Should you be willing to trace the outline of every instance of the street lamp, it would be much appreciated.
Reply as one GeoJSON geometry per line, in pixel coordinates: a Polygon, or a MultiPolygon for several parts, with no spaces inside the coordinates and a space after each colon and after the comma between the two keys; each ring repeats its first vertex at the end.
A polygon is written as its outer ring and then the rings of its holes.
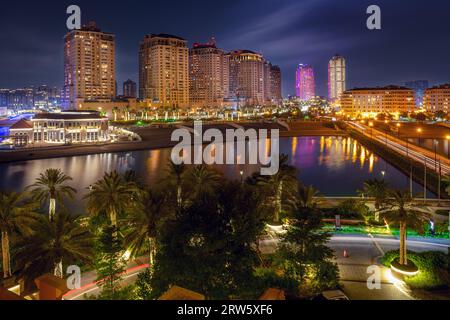
{"type": "Polygon", "coordinates": [[[373,127],[374,125],[372,121],[371,123],[370,121],[369,126],[371,129],[371,139],[373,139],[373,127]]]}
{"type": "Polygon", "coordinates": [[[434,143],[434,147],[435,163],[435,171],[437,171],[437,148],[438,142],[435,138],[433,141],[434,143]]]}
{"type": "Polygon", "coordinates": [[[419,138],[419,146],[421,146],[421,136],[422,130],[423,129],[419,128],[417,130],[419,138]]]}
{"type": "Polygon", "coordinates": [[[450,139],[450,135],[448,135],[446,136],[447,144],[447,156],[449,160],[450,158],[450,148],[449,143],[450,139]]]}
{"type": "Polygon", "coordinates": [[[243,179],[244,171],[241,170],[240,173],[241,181],[241,185],[243,183],[243,179]]]}

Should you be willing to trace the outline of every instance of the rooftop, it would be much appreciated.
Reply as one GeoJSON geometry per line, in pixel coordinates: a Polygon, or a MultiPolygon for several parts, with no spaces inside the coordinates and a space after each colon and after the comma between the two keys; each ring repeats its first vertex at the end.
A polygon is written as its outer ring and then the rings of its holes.
{"type": "Polygon", "coordinates": [[[154,38],[162,38],[171,39],[175,39],[183,41],[185,41],[187,40],[183,38],[178,36],[162,33],[158,34],[150,34],[145,36],[145,37],[154,38]]]}
{"type": "Polygon", "coordinates": [[[406,87],[393,85],[388,85],[390,86],[378,87],[374,87],[358,88],[354,88],[347,91],[359,91],[376,90],[391,90],[389,91],[398,90],[413,90],[411,89],[406,87]]]}
{"type": "Polygon", "coordinates": [[[180,287],[176,286],[172,286],[169,290],[162,295],[158,300],[185,300],[190,301],[205,300],[205,296],[196,292],[180,287]]]}
{"type": "Polygon", "coordinates": [[[101,116],[99,112],[93,111],[83,111],[69,110],[71,111],[66,111],[59,113],[42,113],[36,114],[34,118],[33,119],[37,120],[41,119],[64,120],[72,120],[95,119],[105,119],[105,117],[101,116]]]}
{"type": "Polygon", "coordinates": [[[441,84],[443,85],[434,86],[428,89],[450,89],[450,84],[441,84]]]}
{"type": "Polygon", "coordinates": [[[22,119],[12,125],[10,128],[10,130],[31,129],[33,128],[33,126],[30,121],[29,121],[25,119],[22,119]]]}
{"type": "Polygon", "coordinates": [[[232,53],[230,54],[255,54],[260,55],[259,53],[249,50],[235,50],[230,52],[232,53]]]}
{"type": "Polygon", "coordinates": [[[215,37],[213,37],[206,43],[197,43],[197,42],[193,44],[193,49],[202,48],[217,48],[216,45],[216,41],[215,37]]]}

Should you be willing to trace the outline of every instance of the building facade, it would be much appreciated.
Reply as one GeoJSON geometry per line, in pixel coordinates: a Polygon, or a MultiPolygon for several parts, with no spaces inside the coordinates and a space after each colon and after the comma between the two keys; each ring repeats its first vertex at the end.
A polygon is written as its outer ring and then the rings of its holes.
{"type": "Polygon", "coordinates": [[[29,121],[23,119],[11,126],[10,131],[11,138],[16,146],[24,146],[30,144],[52,144],[101,142],[109,140],[108,125],[108,118],[102,116],[97,112],[68,111],[59,113],[38,113],[29,121]]]}
{"type": "Polygon", "coordinates": [[[442,111],[448,113],[450,112],[450,84],[443,84],[445,85],[436,86],[425,90],[423,104],[424,107],[427,111],[432,112],[442,111]]]}
{"type": "Polygon", "coordinates": [[[341,97],[341,109],[344,114],[351,117],[375,117],[381,113],[398,115],[402,113],[409,113],[414,111],[414,93],[412,89],[396,86],[386,86],[388,87],[365,88],[357,88],[350,90],[344,92],[341,97]]]}
{"type": "Polygon", "coordinates": [[[307,101],[315,97],[315,82],[314,71],[311,65],[304,64],[299,64],[297,68],[296,75],[296,95],[300,100],[307,101]]]}
{"type": "Polygon", "coordinates": [[[269,98],[271,102],[271,104],[276,105],[278,106],[282,104],[282,79],[281,70],[279,66],[270,64],[270,96],[269,98]]]}
{"type": "Polygon", "coordinates": [[[44,85],[36,88],[34,87],[14,89],[0,89],[0,107],[6,107],[18,111],[37,109],[46,109],[50,107],[59,107],[61,104],[61,100],[60,89],[55,87],[49,87],[44,85]]]}
{"type": "Polygon", "coordinates": [[[16,111],[20,110],[24,110],[28,109],[29,110],[35,107],[34,102],[34,92],[35,92],[34,88],[19,88],[21,89],[3,90],[1,101],[2,99],[2,104],[10,109],[16,110],[16,111]]]}
{"type": "Polygon", "coordinates": [[[262,55],[248,50],[238,50],[229,52],[230,68],[230,97],[236,100],[240,106],[261,106],[267,104],[267,97],[271,94],[267,92],[270,87],[270,83],[268,83],[269,75],[268,70],[270,70],[262,55]]]}
{"type": "Polygon", "coordinates": [[[137,87],[136,82],[135,82],[130,79],[129,79],[123,83],[123,96],[129,98],[136,98],[137,96],[137,87]]]}
{"type": "Polygon", "coordinates": [[[205,44],[195,43],[190,51],[189,58],[189,85],[190,105],[195,108],[200,107],[223,107],[225,103],[225,99],[229,98],[229,57],[224,50],[218,49],[213,38],[211,41],[205,44]]]}
{"type": "Polygon", "coordinates": [[[102,32],[93,21],[79,30],[73,30],[66,34],[64,39],[65,43],[64,50],[64,86],[63,91],[64,107],[76,110],[78,101],[88,100],[109,99],[115,98],[116,88],[115,59],[115,37],[113,34],[102,32]]]}
{"type": "Polygon", "coordinates": [[[342,56],[336,55],[330,59],[328,67],[328,95],[329,99],[333,101],[339,99],[343,92],[346,91],[346,61],[342,56]]]}
{"type": "Polygon", "coordinates": [[[186,40],[176,36],[164,34],[151,34],[145,36],[140,44],[139,57],[139,95],[141,99],[149,100],[156,105],[166,107],[185,108],[189,107],[189,51],[186,40]]]}

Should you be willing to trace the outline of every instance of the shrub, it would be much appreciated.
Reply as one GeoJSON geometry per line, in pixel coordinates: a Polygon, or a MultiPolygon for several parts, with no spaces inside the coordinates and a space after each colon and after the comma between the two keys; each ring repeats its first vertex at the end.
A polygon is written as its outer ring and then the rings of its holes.
{"type": "MultiPolygon", "coordinates": [[[[427,290],[448,288],[450,285],[450,277],[449,273],[450,263],[450,256],[442,252],[435,251],[431,251],[416,253],[418,252],[408,251],[408,260],[410,260],[419,268],[419,272],[417,275],[409,277],[405,277],[405,283],[408,284],[411,288],[420,289],[427,289],[427,290]]],[[[389,268],[391,263],[391,262],[399,257],[398,251],[390,251],[385,254],[381,260],[382,264],[389,268]]]]}
{"type": "Polygon", "coordinates": [[[363,204],[362,202],[355,199],[348,199],[343,201],[340,205],[333,209],[328,209],[325,213],[326,217],[333,217],[333,219],[335,215],[341,215],[345,219],[362,219],[368,215],[369,211],[368,207],[363,204]]]}
{"type": "Polygon", "coordinates": [[[290,278],[286,276],[281,276],[272,268],[257,268],[255,272],[255,290],[262,294],[266,289],[271,288],[275,288],[280,289],[285,291],[289,294],[296,295],[298,294],[299,282],[294,279],[290,278]]]}

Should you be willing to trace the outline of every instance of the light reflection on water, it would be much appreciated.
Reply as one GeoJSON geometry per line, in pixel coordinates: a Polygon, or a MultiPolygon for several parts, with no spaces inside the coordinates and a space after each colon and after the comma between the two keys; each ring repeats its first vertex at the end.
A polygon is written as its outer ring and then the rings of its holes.
{"type": "MultiPolygon", "coordinates": [[[[280,152],[288,154],[292,165],[299,169],[299,177],[306,185],[314,185],[323,195],[332,196],[354,196],[366,180],[376,178],[381,178],[384,171],[386,180],[395,188],[409,189],[409,178],[397,169],[351,138],[341,137],[298,137],[296,138],[281,138],[280,143],[280,152]]],[[[81,156],[30,161],[7,164],[0,164],[0,171],[3,175],[0,179],[0,189],[20,191],[26,186],[32,184],[37,176],[47,168],[60,168],[67,174],[73,177],[73,186],[78,189],[77,201],[72,205],[81,210],[82,206],[80,201],[88,186],[94,183],[106,172],[117,170],[123,172],[130,169],[135,170],[142,180],[151,185],[157,184],[165,175],[165,169],[170,157],[171,149],[156,150],[81,156]]],[[[230,179],[240,179],[241,169],[247,177],[259,169],[259,165],[218,165],[214,166],[230,179]]],[[[414,183],[414,193],[423,192],[423,187],[414,183]]],[[[270,139],[266,143],[266,154],[270,154],[270,139]]]]}

